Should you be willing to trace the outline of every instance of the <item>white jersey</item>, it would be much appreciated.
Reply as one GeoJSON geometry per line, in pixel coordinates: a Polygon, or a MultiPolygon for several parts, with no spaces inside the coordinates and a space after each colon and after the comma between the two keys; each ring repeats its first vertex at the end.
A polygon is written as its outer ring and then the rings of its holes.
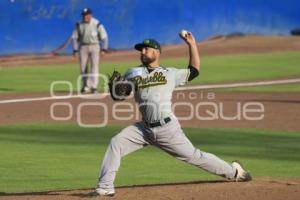
{"type": "Polygon", "coordinates": [[[125,78],[129,80],[133,80],[136,84],[137,89],[135,92],[135,100],[139,105],[139,109],[142,115],[144,121],[151,123],[154,122],[159,121],[167,117],[175,116],[172,111],[171,103],[172,95],[173,91],[177,86],[186,84],[190,73],[190,69],[182,69],[159,67],[154,68],[150,73],[147,68],[148,67],[142,66],[129,69],[125,74],[125,78]]]}
{"type": "Polygon", "coordinates": [[[105,28],[103,24],[102,24],[96,19],[94,18],[93,17],[89,23],[82,22],[78,22],[72,34],[73,44],[73,46],[74,50],[78,50],[78,46],[85,44],[97,44],[101,41],[103,41],[102,49],[107,49],[108,47],[108,35],[105,28]]]}

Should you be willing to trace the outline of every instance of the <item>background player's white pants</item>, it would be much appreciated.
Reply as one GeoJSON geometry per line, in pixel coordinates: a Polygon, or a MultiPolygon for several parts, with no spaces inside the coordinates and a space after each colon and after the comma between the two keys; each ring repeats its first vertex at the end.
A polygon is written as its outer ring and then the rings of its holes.
{"type": "Polygon", "coordinates": [[[139,149],[149,144],[152,144],[164,150],[178,159],[194,165],[212,173],[218,175],[229,178],[233,178],[235,174],[233,167],[228,163],[224,161],[212,154],[201,151],[195,148],[183,132],[177,120],[173,118],[172,121],[160,127],[152,128],[151,129],[145,126],[144,122],[139,122],[124,129],[117,135],[112,138],[103,160],[102,163],[99,180],[98,187],[113,190],[114,186],[113,183],[120,164],[121,157],[139,149]]]}
{"type": "Polygon", "coordinates": [[[81,45],[79,50],[80,58],[80,67],[82,78],[82,82],[83,86],[87,86],[93,88],[97,88],[98,82],[98,78],[99,68],[98,70],[99,60],[100,48],[99,44],[92,44],[88,45],[81,45]],[[90,68],[90,72],[88,68],[89,60],[91,65],[90,68]]]}

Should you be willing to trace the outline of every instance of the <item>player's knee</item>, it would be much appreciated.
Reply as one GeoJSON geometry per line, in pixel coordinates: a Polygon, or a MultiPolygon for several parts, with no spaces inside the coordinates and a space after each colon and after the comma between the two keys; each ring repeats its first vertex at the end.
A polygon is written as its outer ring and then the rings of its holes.
{"type": "Polygon", "coordinates": [[[192,152],[187,154],[181,155],[183,156],[178,157],[178,159],[188,163],[192,164],[197,160],[202,157],[202,154],[200,150],[196,149],[192,152]]]}
{"type": "Polygon", "coordinates": [[[119,146],[121,143],[122,138],[118,135],[117,135],[112,138],[110,144],[111,142],[111,145],[115,146],[119,146]]]}
{"type": "Polygon", "coordinates": [[[192,155],[185,155],[181,157],[177,157],[178,159],[185,162],[189,163],[193,162],[191,161],[194,160],[194,156],[192,155]]]}

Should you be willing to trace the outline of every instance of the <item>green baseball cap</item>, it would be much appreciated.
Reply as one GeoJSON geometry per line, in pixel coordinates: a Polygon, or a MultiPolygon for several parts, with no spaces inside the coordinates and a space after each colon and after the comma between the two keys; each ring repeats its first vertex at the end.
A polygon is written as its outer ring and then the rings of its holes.
{"type": "Polygon", "coordinates": [[[161,53],[161,47],[160,43],[153,39],[148,38],[150,39],[145,39],[140,43],[136,44],[134,47],[136,50],[141,51],[143,47],[148,47],[160,50],[161,53]]]}

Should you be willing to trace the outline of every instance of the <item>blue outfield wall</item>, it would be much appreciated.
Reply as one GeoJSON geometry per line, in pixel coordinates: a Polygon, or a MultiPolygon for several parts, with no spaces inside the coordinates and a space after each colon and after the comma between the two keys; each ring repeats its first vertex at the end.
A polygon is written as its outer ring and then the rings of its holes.
{"type": "Polygon", "coordinates": [[[183,28],[193,31],[198,39],[203,39],[213,35],[234,32],[256,33],[267,34],[289,34],[290,30],[300,26],[300,1],[296,0],[0,0],[0,54],[19,53],[29,53],[33,52],[37,53],[48,52],[60,45],[69,37],[74,27],[74,23],[80,19],[80,12],[82,8],[88,6],[94,10],[94,14],[106,27],[110,36],[110,47],[115,48],[127,48],[146,37],[152,37],[157,39],[163,43],[175,43],[179,42],[177,32],[183,28]]]}

